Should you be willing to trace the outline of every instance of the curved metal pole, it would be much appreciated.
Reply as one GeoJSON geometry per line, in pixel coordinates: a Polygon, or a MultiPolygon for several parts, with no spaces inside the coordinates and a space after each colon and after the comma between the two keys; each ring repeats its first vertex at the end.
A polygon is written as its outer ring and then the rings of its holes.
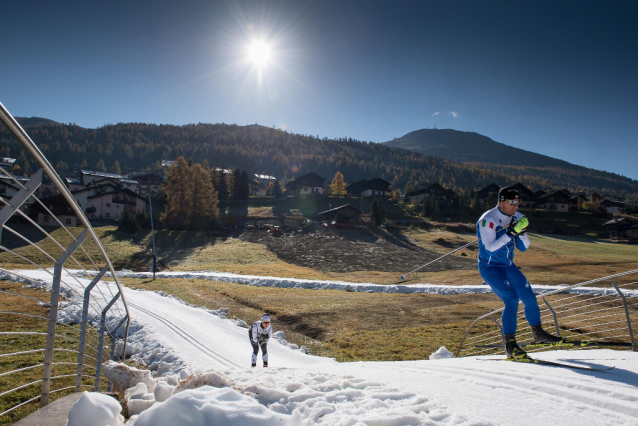
{"type": "MultiPolygon", "coordinates": [[[[9,130],[22,144],[36,160],[50,178],[58,188],[66,188],[66,186],[53,167],[24,130],[0,101],[0,120],[9,130]]],[[[61,194],[65,199],[88,231],[92,239],[98,243],[97,246],[108,265],[123,300],[125,310],[130,322],[130,313],[123,293],[123,289],[117,277],[110,259],[86,216],[69,191],[65,191],[61,190],[61,194]]],[[[126,332],[124,343],[125,350],[128,337],[128,322],[126,332]]]]}

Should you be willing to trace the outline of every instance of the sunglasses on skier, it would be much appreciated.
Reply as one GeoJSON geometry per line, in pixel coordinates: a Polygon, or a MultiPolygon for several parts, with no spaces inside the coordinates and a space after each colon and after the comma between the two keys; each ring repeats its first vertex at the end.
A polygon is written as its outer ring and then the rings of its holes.
{"type": "Polygon", "coordinates": [[[262,324],[269,325],[270,323],[270,321],[262,321],[262,324]]]}

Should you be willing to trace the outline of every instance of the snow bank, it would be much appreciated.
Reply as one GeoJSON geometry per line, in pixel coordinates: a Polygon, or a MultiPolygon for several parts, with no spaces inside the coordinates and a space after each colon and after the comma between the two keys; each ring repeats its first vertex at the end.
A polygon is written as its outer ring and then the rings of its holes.
{"type": "Polygon", "coordinates": [[[454,357],[454,355],[448,350],[443,346],[436,351],[437,352],[432,353],[429,357],[430,360],[455,358],[454,357]]]}
{"type": "Polygon", "coordinates": [[[144,384],[145,389],[150,392],[154,390],[156,383],[156,379],[152,378],[151,371],[138,369],[125,364],[112,361],[108,361],[102,365],[102,371],[106,378],[112,383],[115,390],[121,393],[134,387],[139,384],[144,384]]]}
{"type": "MultiPolygon", "coordinates": [[[[465,285],[459,286],[428,284],[387,285],[368,283],[351,283],[342,281],[314,280],[247,275],[208,271],[200,272],[161,272],[156,274],[156,278],[177,278],[210,280],[257,286],[319,290],[324,289],[339,290],[351,292],[384,293],[422,293],[446,295],[476,293],[493,293],[488,285],[465,285]]],[[[570,294],[584,294],[612,296],[619,296],[613,288],[579,287],[564,291],[570,294]]],[[[121,278],[138,278],[143,279],[151,277],[153,273],[122,271],[116,274],[121,278]]],[[[567,285],[548,286],[544,285],[532,285],[534,292],[539,294],[567,287],[567,285]]],[[[623,294],[627,297],[638,297],[638,290],[629,290],[623,289],[623,294]]]]}
{"type": "Polygon", "coordinates": [[[231,388],[217,388],[209,386],[205,386],[197,389],[189,389],[174,396],[163,403],[155,405],[141,414],[133,420],[128,422],[126,426],[154,426],[158,425],[171,426],[206,426],[210,425],[223,426],[294,426],[300,424],[299,415],[291,416],[275,412],[268,409],[249,396],[242,394],[231,388]]]}
{"type": "Polygon", "coordinates": [[[119,414],[122,409],[118,401],[111,397],[100,393],[86,392],[74,403],[69,412],[67,426],[120,426],[124,425],[124,420],[123,416],[119,414]]]}

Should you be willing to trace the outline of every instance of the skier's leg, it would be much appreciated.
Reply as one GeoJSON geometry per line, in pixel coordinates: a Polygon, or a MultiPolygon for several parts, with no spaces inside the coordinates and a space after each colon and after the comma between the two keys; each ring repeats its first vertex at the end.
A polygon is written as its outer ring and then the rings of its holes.
{"type": "Polygon", "coordinates": [[[503,334],[515,334],[517,327],[517,316],[519,299],[517,293],[508,281],[505,271],[505,267],[491,266],[479,267],[479,272],[487,284],[491,287],[493,291],[503,302],[505,306],[502,316],[503,330],[503,334]]]}
{"type": "Polygon", "coordinates": [[[263,366],[266,367],[268,366],[268,357],[267,346],[267,342],[265,342],[261,344],[263,366]]]}
{"type": "Polygon", "coordinates": [[[250,331],[249,330],[249,335],[250,341],[253,351],[251,358],[251,366],[255,368],[257,360],[257,356],[259,349],[259,345],[256,343],[252,341],[252,335],[250,331]]]}
{"type": "Polygon", "coordinates": [[[537,326],[541,324],[540,311],[536,297],[527,279],[516,265],[512,265],[506,269],[507,279],[516,292],[517,296],[524,304],[524,308],[525,316],[530,326],[537,326]]]}

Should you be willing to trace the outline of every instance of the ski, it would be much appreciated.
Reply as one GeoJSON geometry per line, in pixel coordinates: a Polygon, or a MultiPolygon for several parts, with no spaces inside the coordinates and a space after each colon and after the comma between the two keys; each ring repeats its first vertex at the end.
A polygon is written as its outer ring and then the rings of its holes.
{"type": "MultiPolygon", "coordinates": [[[[632,343],[618,342],[585,341],[578,341],[564,340],[566,341],[552,343],[532,342],[519,344],[519,347],[531,349],[538,348],[550,348],[554,347],[559,348],[592,347],[632,347],[632,343]]],[[[483,348],[502,348],[505,346],[502,344],[495,344],[477,345],[474,347],[483,348]]]]}
{"type": "Polygon", "coordinates": [[[542,360],[537,359],[529,357],[522,358],[479,358],[479,360],[484,361],[507,361],[543,365],[557,367],[576,369],[588,371],[599,371],[597,372],[608,371],[613,369],[616,367],[595,367],[581,366],[557,362],[542,360]]]}

